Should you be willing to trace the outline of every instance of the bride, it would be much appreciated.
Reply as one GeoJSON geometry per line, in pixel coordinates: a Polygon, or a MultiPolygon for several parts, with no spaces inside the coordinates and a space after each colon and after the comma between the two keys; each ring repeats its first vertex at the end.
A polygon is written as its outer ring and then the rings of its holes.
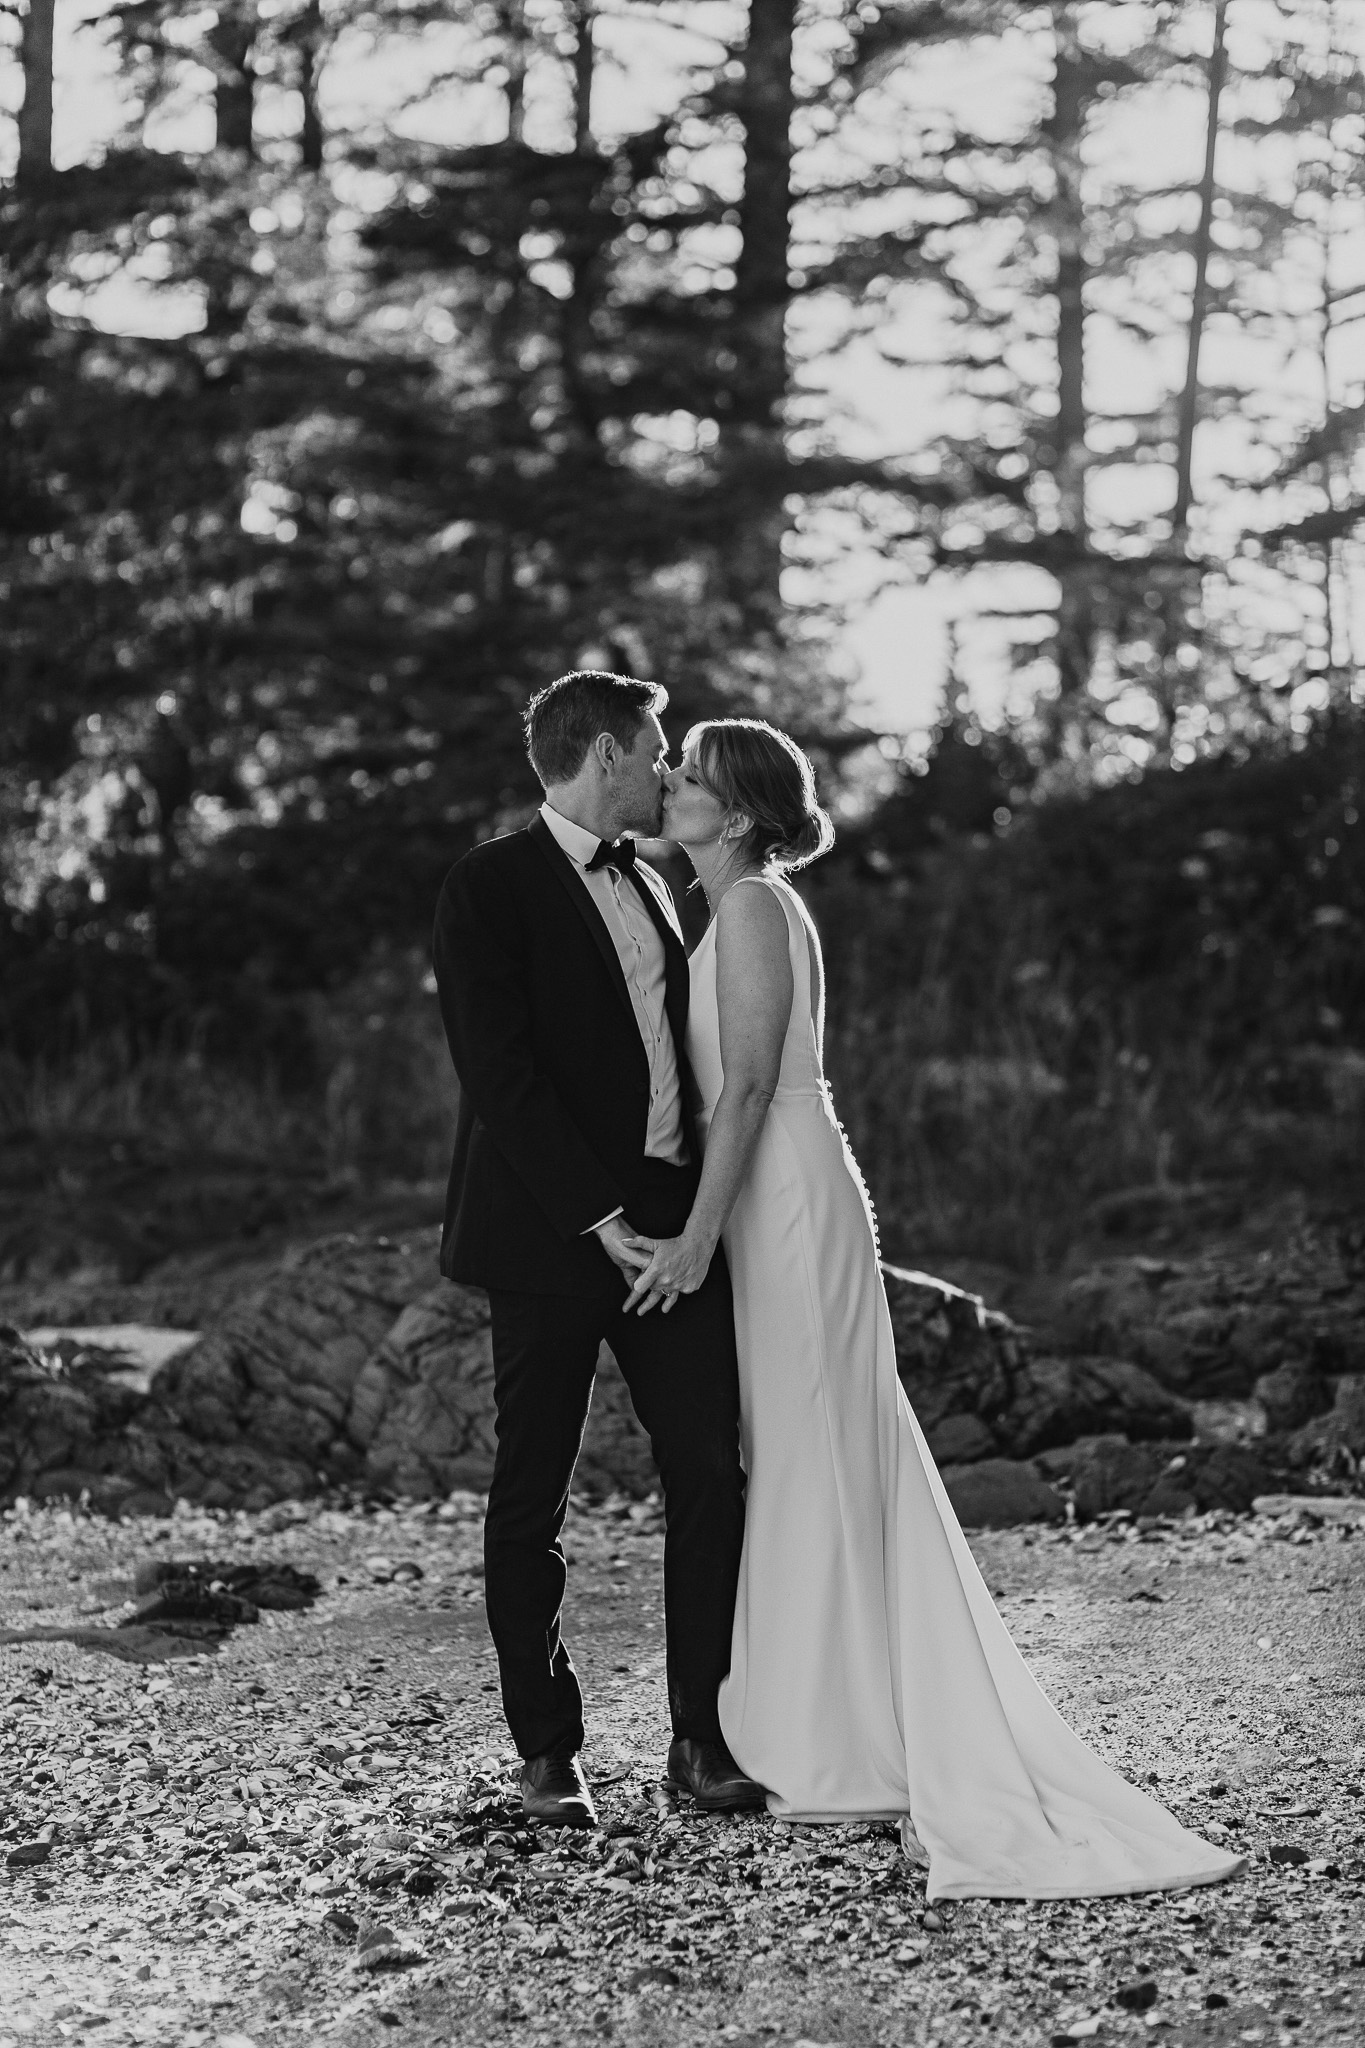
{"type": "Polygon", "coordinates": [[[692,960],[687,1051],[702,1097],[703,1178],[682,1235],[657,1242],[625,1305],[646,1313],[700,1287],[718,1243],[723,1243],[733,1282],[748,1506],[729,1675],[719,1695],[722,1728],[736,1761],[765,1787],[775,1816],[809,1822],[899,1819],[908,1853],[928,1863],[928,1897],[1054,1898],[1129,1893],[1215,1882],[1237,1874],[1244,1862],[1209,1845],[1105,1764],[1062,1720],[1031,1676],[990,1599],[899,1381],[870,1205],[822,1076],[824,978],[817,930],[785,875],[827,850],[834,837],[803,752],[785,735],[761,721],[734,719],[696,725],[667,781],[663,834],[689,853],[713,915],[692,960]]]}

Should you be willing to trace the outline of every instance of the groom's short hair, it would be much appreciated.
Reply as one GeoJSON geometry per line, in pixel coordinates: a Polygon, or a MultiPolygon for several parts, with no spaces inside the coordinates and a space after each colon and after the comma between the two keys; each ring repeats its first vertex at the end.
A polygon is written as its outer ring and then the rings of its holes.
{"type": "Polygon", "coordinates": [[[524,719],[527,753],[538,779],[546,788],[573,780],[598,736],[607,731],[624,747],[632,746],[648,713],[660,713],[667,702],[667,692],[660,684],[602,671],[572,671],[544,687],[529,700],[524,719]]]}

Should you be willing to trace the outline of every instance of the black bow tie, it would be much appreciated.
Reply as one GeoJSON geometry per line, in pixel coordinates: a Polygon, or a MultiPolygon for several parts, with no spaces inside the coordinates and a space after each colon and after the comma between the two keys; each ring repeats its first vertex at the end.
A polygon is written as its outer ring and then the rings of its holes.
{"type": "Polygon", "coordinates": [[[633,839],[624,838],[614,843],[600,841],[595,852],[586,865],[586,871],[590,873],[609,867],[624,870],[633,866],[636,860],[636,844],[633,839]]]}

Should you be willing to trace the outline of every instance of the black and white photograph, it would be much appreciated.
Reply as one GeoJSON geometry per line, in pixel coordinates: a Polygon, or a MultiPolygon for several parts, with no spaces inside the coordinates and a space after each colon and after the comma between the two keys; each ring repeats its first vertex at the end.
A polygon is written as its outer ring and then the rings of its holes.
{"type": "Polygon", "coordinates": [[[1365,2022],[1365,0],[4,0],[0,7],[0,2048],[978,2048],[1355,2048],[1365,2022]]]}

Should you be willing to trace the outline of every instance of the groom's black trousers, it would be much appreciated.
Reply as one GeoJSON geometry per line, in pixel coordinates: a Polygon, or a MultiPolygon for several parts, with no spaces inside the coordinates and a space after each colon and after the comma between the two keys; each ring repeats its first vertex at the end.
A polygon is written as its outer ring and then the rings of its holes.
{"type": "MultiPolygon", "coordinates": [[[[609,1343],[651,1443],[663,1485],[666,1519],[664,1574],[668,1691],[674,1735],[699,1740],[718,1740],[717,1691],[728,1669],[744,1512],[738,1433],[738,1392],[731,1287],[720,1250],[701,1288],[664,1315],[658,1306],[642,1317],[620,1313],[627,1287],[603,1254],[604,1286],[598,1298],[490,1291],[498,1446],[484,1531],[488,1621],[499,1658],[504,1711],[521,1756],[576,1752],[584,1741],[582,1694],[559,1627],[567,1574],[560,1540],[601,1342],[609,1343]]],[[[698,1181],[695,1172],[646,1161],[641,1191],[626,1220],[650,1236],[679,1235],[698,1181]]]]}

